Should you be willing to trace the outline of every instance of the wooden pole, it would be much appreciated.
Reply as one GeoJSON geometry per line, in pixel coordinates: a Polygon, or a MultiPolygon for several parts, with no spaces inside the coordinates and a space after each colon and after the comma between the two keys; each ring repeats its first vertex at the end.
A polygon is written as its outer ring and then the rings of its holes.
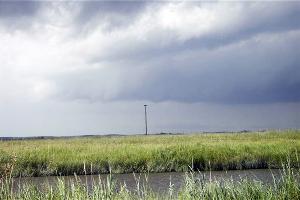
{"type": "Polygon", "coordinates": [[[145,113],[145,135],[149,134],[148,133],[147,120],[147,105],[144,105],[145,113]]]}

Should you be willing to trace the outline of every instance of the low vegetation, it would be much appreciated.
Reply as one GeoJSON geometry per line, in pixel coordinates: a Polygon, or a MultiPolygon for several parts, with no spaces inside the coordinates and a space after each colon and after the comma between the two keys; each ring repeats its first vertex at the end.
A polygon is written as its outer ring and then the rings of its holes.
{"type": "Polygon", "coordinates": [[[129,199],[135,200],[136,199],[164,199],[168,200],[175,199],[210,199],[226,200],[255,199],[281,200],[288,199],[300,199],[300,185],[297,179],[299,176],[299,171],[294,170],[289,166],[285,166],[280,179],[274,180],[273,184],[263,184],[259,182],[242,179],[236,182],[227,180],[222,182],[216,181],[205,182],[200,177],[202,176],[195,176],[195,172],[186,173],[184,185],[178,191],[174,191],[172,184],[170,182],[169,190],[164,193],[158,193],[154,192],[148,187],[147,183],[142,185],[138,181],[135,189],[129,191],[125,184],[117,186],[114,180],[109,176],[106,182],[95,182],[91,185],[88,186],[78,181],[74,181],[70,183],[65,182],[59,177],[56,185],[52,186],[48,185],[42,190],[34,185],[29,185],[21,186],[15,192],[12,186],[12,179],[8,179],[0,184],[0,199],[12,200],[16,199],[21,200],[30,200],[34,199],[39,200],[49,199],[53,200],[80,199],[84,200],[113,199],[129,199]]]}
{"type": "MultiPolygon", "coordinates": [[[[4,174],[4,171],[11,170],[13,176],[37,176],[85,174],[114,173],[153,172],[188,171],[190,166],[193,170],[221,170],[263,168],[280,168],[288,155],[292,167],[297,164],[297,153],[300,149],[300,131],[294,130],[279,131],[240,133],[216,134],[167,135],[131,136],[99,137],[86,137],[63,139],[16,140],[8,141],[0,141],[0,174],[4,174]]],[[[210,185],[207,190],[217,190],[217,185],[210,185]]],[[[241,185],[239,190],[248,190],[241,185]]],[[[257,188],[259,186],[251,184],[251,187],[257,188]]]]}

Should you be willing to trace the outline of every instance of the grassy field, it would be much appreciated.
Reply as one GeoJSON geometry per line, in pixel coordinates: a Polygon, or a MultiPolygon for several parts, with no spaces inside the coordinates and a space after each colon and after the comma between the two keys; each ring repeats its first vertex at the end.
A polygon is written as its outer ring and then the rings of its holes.
{"type": "Polygon", "coordinates": [[[111,173],[154,172],[187,171],[190,167],[194,170],[222,170],[239,169],[262,168],[278,168],[289,158],[292,165],[297,163],[297,154],[300,150],[300,131],[292,130],[288,131],[275,131],[260,133],[253,132],[248,133],[209,134],[175,135],[136,136],[100,137],[61,139],[31,140],[7,141],[0,141],[0,174],[9,171],[13,166],[13,176],[33,176],[62,175],[84,174],[111,173]]]}
{"type": "Polygon", "coordinates": [[[13,200],[17,199],[20,200],[42,200],[46,199],[51,200],[79,199],[84,200],[112,199],[119,200],[158,199],[163,199],[170,200],[175,199],[190,200],[194,199],[213,200],[238,200],[242,199],[273,200],[300,199],[300,184],[298,179],[299,175],[299,170],[291,169],[289,165],[285,165],[280,179],[274,179],[273,184],[262,184],[261,182],[242,179],[236,182],[228,180],[220,182],[221,181],[214,181],[206,182],[201,179],[201,176],[196,176],[195,172],[186,173],[185,177],[185,181],[183,185],[178,191],[175,191],[171,182],[168,191],[161,193],[153,192],[147,183],[141,184],[138,181],[135,189],[129,190],[125,184],[117,185],[112,176],[108,176],[107,180],[102,182],[95,182],[91,185],[87,185],[78,181],[69,182],[65,182],[60,177],[54,186],[47,185],[42,189],[30,184],[22,186],[19,185],[19,189],[15,192],[12,188],[12,179],[4,179],[2,183],[0,178],[0,199],[13,200]]]}

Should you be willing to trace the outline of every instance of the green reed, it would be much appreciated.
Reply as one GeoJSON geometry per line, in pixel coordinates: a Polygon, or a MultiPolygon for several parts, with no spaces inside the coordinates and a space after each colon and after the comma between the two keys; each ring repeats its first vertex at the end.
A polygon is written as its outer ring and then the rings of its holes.
{"type": "Polygon", "coordinates": [[[227,180],[219,181],[204,181],[201,176],[197,176],[197,172],[190,172],[186,173],[184,183],[178,191],[174,191],[172,184],[170,183],[169,190],[164,193],[157,193],[152,191],[147,182],[142,185],[138,180],[136,184],[136,189],[129,190],[125,184],[118,185],[111,175],[107,176],[107,181],[96,181],[89,187],[77,179],[67,184],[62,178],[58,178],[56,185],[51,186],[49,185],[40,190],[37,186],[28,184],[28,185],[19,186],[18,191],[13,191],[11,179],[7,179],[0,184],[0,199],[13,200],[42,200],[46,199],[53,200],[67,200],[80,199],[84,200],[115,199],[126,199],[130,200],[141,199],[164,199],[168,200],[175,199],[180,199],[184,200],[189,199],[204,199],[211,200],[215,199],[222,200],[259,199],[277,200],[290,199],[300,199],[299,169],[292,169],[290,163],[283,166],[281,177],[277,179],[274,179],[273,183],[267,184],[257,181],[245,179],[238,181],[227,180]]]}
{"type": "Polygon", "coordinates": [[[300,149],[300,131],[296,130],[287,130],[285,131],[270,131],[262,133],[255,132],[247,133],[205,134],[175,135],[124,136],[106,137],[84,137],[65,139],[28,140],[12,141],[0,141],[0,175],[4,173],[6,166],[11,166],[10,163],[14,163],[13,176],[36,176],[86,174],[113,173],[154,172],[189,171],[188,165],[194,170],[222,170],[241,169],[264,168],[279,168],[289,154],[291,166],[295,166],[297,162],[296,154],[300,149]]]}

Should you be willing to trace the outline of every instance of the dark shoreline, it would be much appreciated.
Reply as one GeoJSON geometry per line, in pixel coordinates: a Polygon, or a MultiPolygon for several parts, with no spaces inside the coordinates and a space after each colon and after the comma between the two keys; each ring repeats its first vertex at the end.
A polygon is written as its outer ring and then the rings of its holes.
{"type": "MultiPolygon", "coordinates": [[[[0,137],[0,141],[4,141],[21,140],[39,140],[58,139],[65,139],[84,138],[88,138],[95,137],[93,138],[110,137],[118,137],[137,136],[142,136],[145,134],[102,134],[83,134],[81,135],[61,136],[36,136],[16,137],[0,137]]],[[[187,133],[173,132],[167,132],[153,133],[148,135],[180,135],[199,134],[220,134],[233,133],[231,134],[238,133],[247,133],[256,132],[260,133],[265,132],[272,130],[273,129],[267,130],[269,129],[265,129],[261,130],[250,130],[230,131],[203,131],[187,133]]],[[[297,129],[285,129],[288,130],[299,130],[297,129]]]]}

